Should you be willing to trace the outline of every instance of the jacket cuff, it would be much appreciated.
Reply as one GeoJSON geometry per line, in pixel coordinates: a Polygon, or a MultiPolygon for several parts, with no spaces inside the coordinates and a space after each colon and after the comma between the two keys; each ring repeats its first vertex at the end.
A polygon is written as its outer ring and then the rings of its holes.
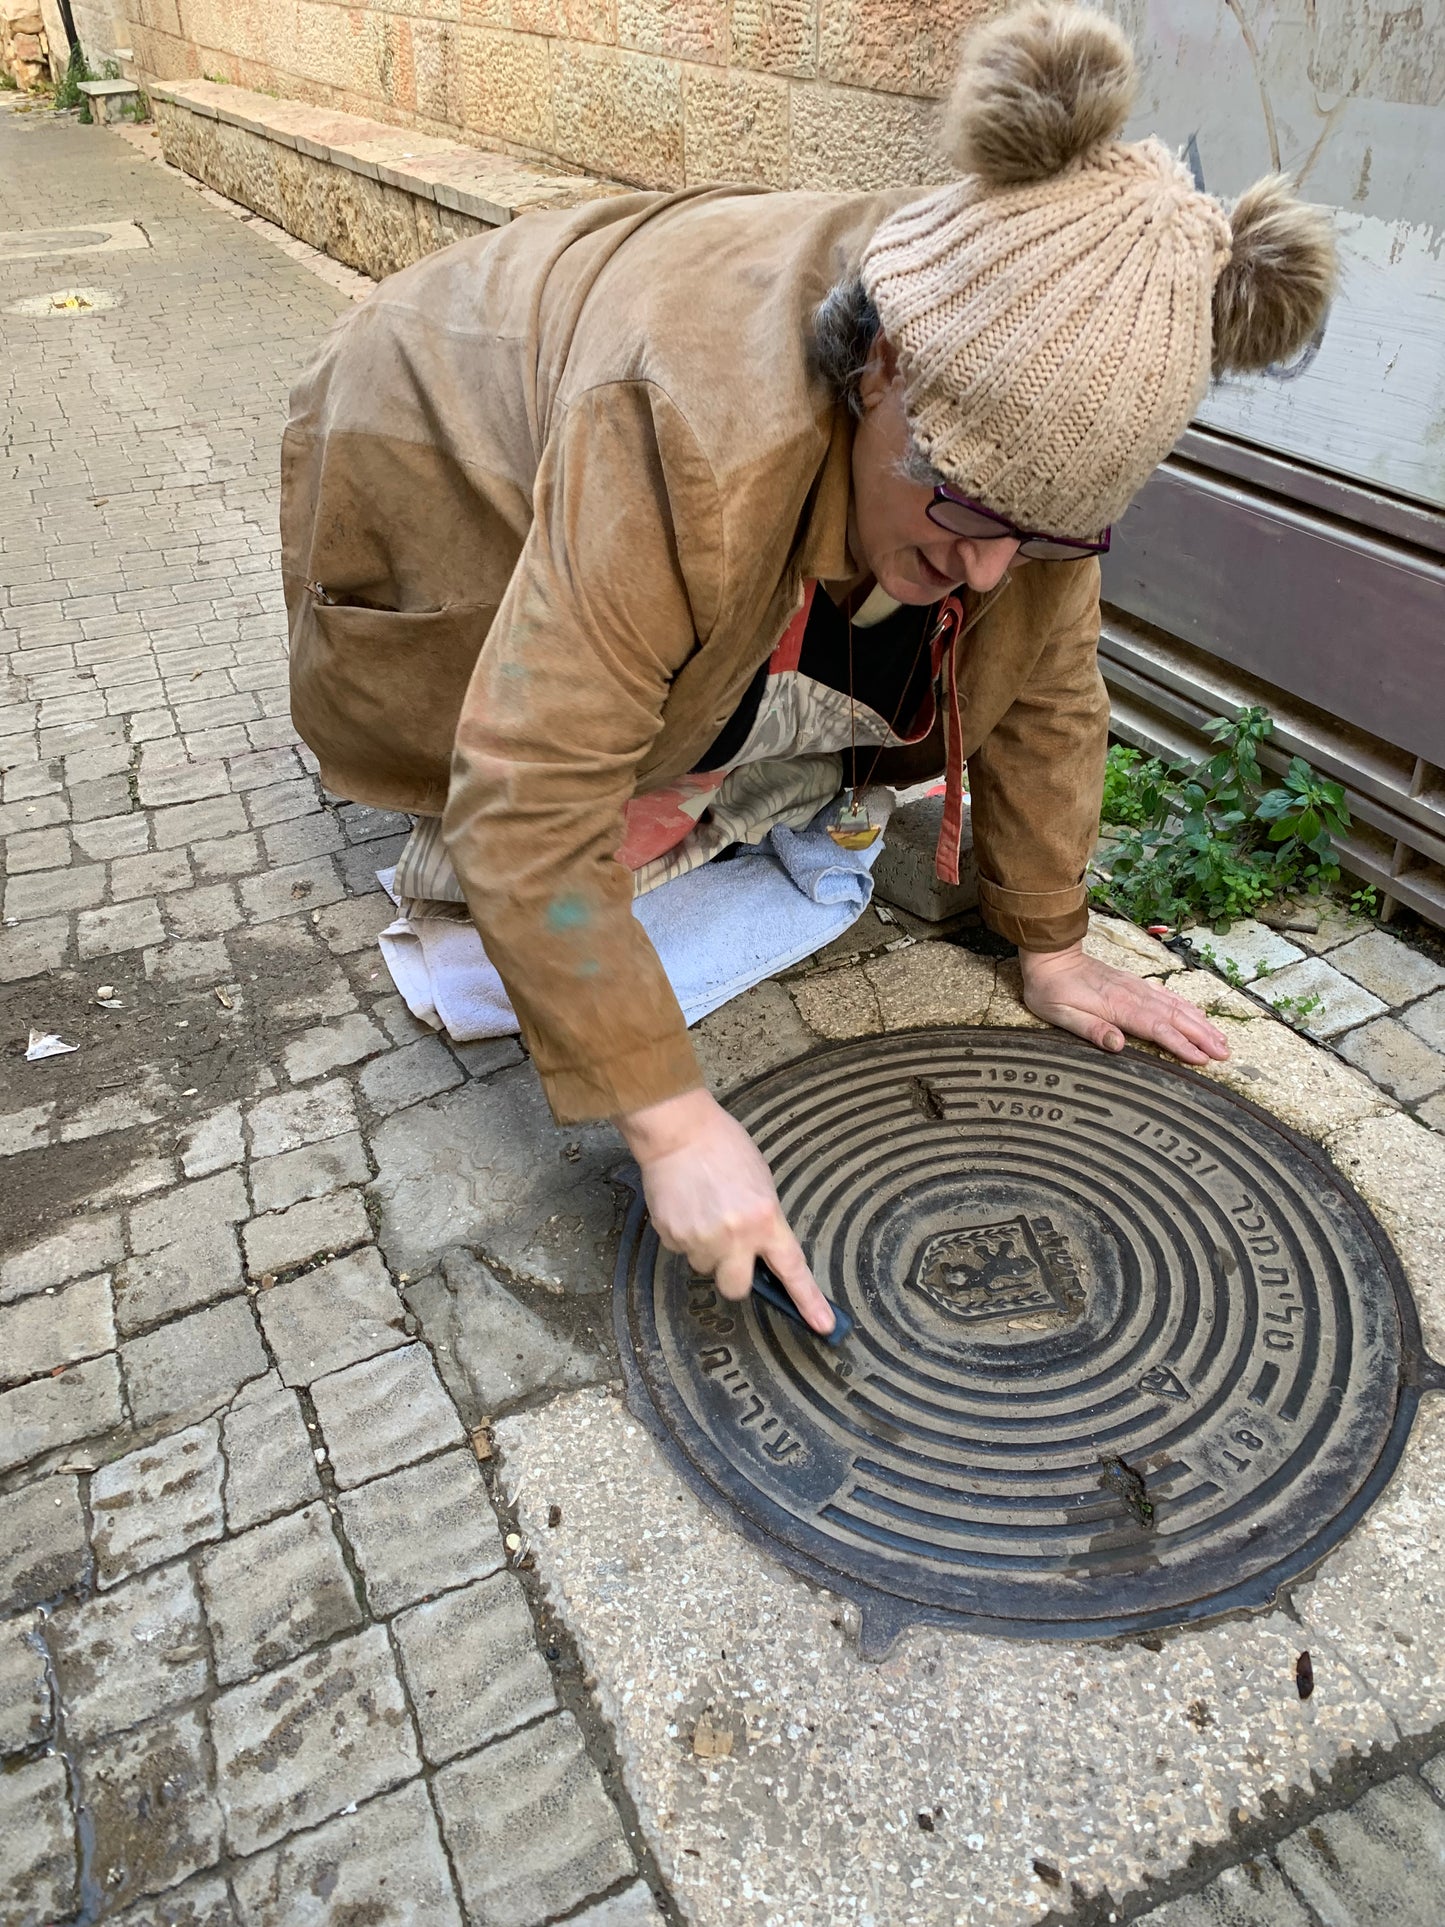
{"type": "Polygon", "coordinates": [[[1081,882],[1066,889],[1050,892],[1025,892],[1006,889],[980,876],[978,883],[980,908],[987,926],[1022,949],[1041,952],[1062,950],[1082,940],[1088,929],[1087,886],[1081,882]]]}
{"type": "Polygon", "coordinates": [[[537,1068],[555,1123],[562,1125],[592,1122],[625,1114],[702,1087],[704,1080],[690,1039],[685,1032],[610,1060],[548,1068],[538,1063],[537,1068]]]}

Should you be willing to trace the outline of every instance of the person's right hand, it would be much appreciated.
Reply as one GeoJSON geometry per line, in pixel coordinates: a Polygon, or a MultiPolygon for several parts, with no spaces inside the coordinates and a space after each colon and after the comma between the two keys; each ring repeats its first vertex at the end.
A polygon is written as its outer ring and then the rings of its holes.
{"type": "Polygon", "coordinates": [[[659,1238],[666,1248],[683,1254],[697,1274],[713,1276],[721,1297],[741,1301],[751,1290],[756,1259],[762,1256],[777,1274],[810,1327],[824,1336],[833,1329],[834,1317],[783,1214],[769,1168],[745,1129],[704,1090],[695,1090],[616,1119],[640,1167],[647,1205],[659,1238]]]}

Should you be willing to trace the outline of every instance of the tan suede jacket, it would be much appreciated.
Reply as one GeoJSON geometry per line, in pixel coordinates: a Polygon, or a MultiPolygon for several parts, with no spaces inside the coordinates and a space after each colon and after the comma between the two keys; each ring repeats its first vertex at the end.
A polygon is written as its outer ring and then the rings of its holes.
{"type": "MultiPolygon", "coordinates": [[[[436,254],[392,278],[337,324],[295,389],[283,453],[282,527],[294,718],[332,791],[384,807],[444,815],[447,845],[489,955],[502,975],[559,1122],[626,1112],[697,1086],[701,1080],[677,1003],[632,909],[631,876],[616,859],[628,799],[695,767],[801,603],[804,581],[857,579],[847,543],[852,427],[809,363],[810,313],[901,196],[712,191],[627,195],[556,214],[539,213],[436,254]]],[[[960,642],[959,678],[983,910],[996,930],[1028,948],[1062,948],[1085,929],[1083,872],[1096,828],[1108,710],[1096,662],[1099,570],[1091,563],[1020,566],[960,642]]]]}

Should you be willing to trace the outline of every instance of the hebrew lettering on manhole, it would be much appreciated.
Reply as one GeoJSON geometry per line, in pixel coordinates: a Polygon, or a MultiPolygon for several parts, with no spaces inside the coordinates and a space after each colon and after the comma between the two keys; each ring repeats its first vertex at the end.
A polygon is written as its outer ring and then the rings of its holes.
{"type": "Polygon", "coordinates": [[[1369,1210],[1316,1148],[1212,1081],[1138,1053],[1109,1056],[1055,1034],[933,1030],[832,1046],[762,1076],[728,1100],[771,1162],[783,1203],[825,1290],[853,1315],[856,1332],[833,1352],[753,1300],[731,1306],[660,1246],[638,1207],[621,1261],[616,1315],[631,1399],[697,1491],[793,1567],[859,1603],[864,1650],[883,1651],[903,1625],[925,1619],[1017,1636],[1109,1636],[1262,1605],[1345,1535],[1384,1483],[1403,1448],[1419,1393],[1441,1370],[1421,1355],[1416,1311],[1393,1253],[1369,1210]]]}

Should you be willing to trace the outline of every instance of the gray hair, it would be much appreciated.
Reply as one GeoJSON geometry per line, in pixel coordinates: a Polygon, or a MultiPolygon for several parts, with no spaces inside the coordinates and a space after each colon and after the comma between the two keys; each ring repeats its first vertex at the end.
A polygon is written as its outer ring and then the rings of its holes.
{"type": "MultiPolygon", "coordinates": [[[[834,395],[856,419],[863,414],[861,382],[882,325],[877,309],[856,272],[835,283],[813,313],[813,350],[814,367],[834,395]]],[[[909,445],[897,467],[904,479],[925,486],[936,486],[945,480],[914,440],[910,430],[909,445]]]]}

